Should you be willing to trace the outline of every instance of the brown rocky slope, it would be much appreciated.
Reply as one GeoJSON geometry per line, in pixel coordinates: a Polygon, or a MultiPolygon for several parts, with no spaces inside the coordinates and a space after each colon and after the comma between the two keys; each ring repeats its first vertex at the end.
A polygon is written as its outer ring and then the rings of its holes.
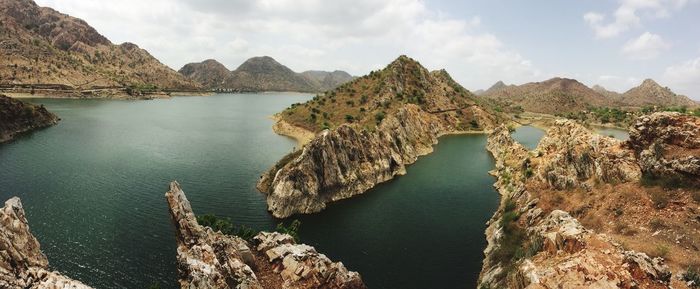
{"type": "Polygon", "coordinates": [[[445,71],[429,72],[417,62],[405,56],[401,56],[384,69],[357,79],[304,104],[295,105],[279,114],[280,122],[313,132],[320,132],[312,141],[299,150],[287,156],[260,178],[257,188],[267,196],[268,209],[277,217],[286,217],[299,213],[313,213],[324,209],[327,203],[360,194],[380,183],[405,173],[405,166],[415,162],[420,155],[429,154],[440,135],[469,131],[483,132],[493,128],[504,119],[476,102],[474,96],[453,81],[445,71]]]}
{"type": "Polygon", "coordinates": [[[521,85],[510,85],[508,86],[500,85],[483,93],[480,97],[494,99],[509,104],[509,105],[522,107],[525,111],[550,114],[557,114],[571,112],[577,112],[591,107],[610,106],[611,100],[581,83],[573,79],[561,78],[553,78],[542,82],[534,82],[521,85]]]}
{"type": "Polygon", "coordinates": [[[0,288],[14,289],[33,288],[60,288],[89,289],[90,287],[69,278],[55,271],[50,271],[47,258],[41,251],[39,242],[31,233],[20,199],[15,197],[5,202],[5,206],[0,211],[0,257],[0,288]]]}
{"type": "Polygon", "coordinates": [[[175,226],[178,246],[177,253],[179,281],[181,288],[279,289],[309,289],[313,288],[342,289],[362,289],[366,288],[358,273],[349,271],[339,262],[333,262],[310,246],[296,243],[292,237],[286,234],[261,232],[249,242],[238,237],[215,232],[210,228],[199,225],[188,200],[177,182],[172,182],[166,196],[173,222],[175,226]]]}
{"type": "Polygon", "coordinates": [[[56,124],[59,120],[57,116],[51,113],[42,105],[38,106],[20,101],[0,94],[0,143],[11,140],[18,135],[26,132],[56,124]]]}
{"type": "Polygon", "coordinates": [[[31,0],[0,0],[0,55],[3,59],[0,63],[0,84],[4,89],[32,86],[79,90],[109,87],[127,87],[152,88],[174,90],[196,90],[199,86],[161,63],[146,51],[131,43],[113,44],[84,21],[58,12],[50,8],[40,7],[31,0]]]}
{"type": "Polygon", "coordinates": [[[636,107],[649,106],[678,107],[682,106],[693,107],[700,105],[686,96],[676,94],[667,87],[663,87],[651,79],[646,79],[640,85],[629,90],[621,95],[618,101],[622,106],[632,106],[636,107]]]}
{"type": "Polygon", "coordinates": [[[479,284],[483,288],[674,288],[686,288],[685,270],[700,263],[697,241],[700,237],[696,208],[700,198],[693,199],[699,188],[692,185],[682,188],[665,188],[643,185],[648,177],[663,179],[690,179],[699,171],[692,164],[700,159],[692,138],[682,137],[693,135],[700,126],[697,119],[690,119],[675,113],[658,113],[639,119],[628,143],[598,135],[571,121],[558,121],[547,133],[535,150],[529,152],[513,140],[505,127],[498,128],[489,138],[487,147],[497,161],[493,174],[499,179],[495,185],[502,196],[502,204],[489,223],[486,233],[488,242],[479,284]],[[647,150],[676,153],[659,153],[650,161],[641,156],[647,150]],[[647,138],[656,140],[654,145],[642,140],[647,138]],[[666,200],[662,207],[659,200],[666,200]]]}
{"type": "Polygon", "coordinates": [[[348,73],[341,71],[328,72],[322,71],[309,71],[297,73],[268,56],[249,58],[235,70],[231,71],[215,60],[209,60],[199,63],[189,63],[179,70],[181,74],[190,79],[199,83],[204,87],[210,90],[221,91],[244,92],[285,91],[302,92],[320,92],[332,89],[353,79],[348,73]]]}

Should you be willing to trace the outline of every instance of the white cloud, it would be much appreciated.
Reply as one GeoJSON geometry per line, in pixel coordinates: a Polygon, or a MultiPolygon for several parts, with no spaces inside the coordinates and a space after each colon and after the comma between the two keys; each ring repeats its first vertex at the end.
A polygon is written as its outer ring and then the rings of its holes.
{"type": "Polygon", "coordinates": [[[656,58],[661,53],[672,46],[668,43],[660,36],[646,31],[637,38],[630,40],[622,47],[621,52],[628,58],[636,60],[647,60],[656,58]]]}
{"type": "Polygon", "coordinates": [[[645,17],[662,18],[669,17],[672,11],[681,9],[688,4],[689,0],[620,0],[620,5],[613,14],[613,20],[606,23],[606,15],[596,12],[589,12],[583,15],[584,20],[594,31],[597,38],[613,38],[633,28],[642,26],[641,16],[645,17]]]}
{"type": "Polygon", "coordinates": [[[696,100],[700,99],[699,91],[700,93],[700,57],[698,57],[670,67],[666,68],[662,78],[663,82],[667,83],[678,93],[685,94],[696,100]]]}
{"type": "Polygon", "coordinates": [[[262,0],[258,1],[226,0],[133,0],[111,1],[69,0],[36,0],[40,5],[53,7],[62,12],[82,18],[115,42],[131,41],[148,50],[165,63],[176,69],[188,62],[214,58],[234,69],[247,58],[258,55],[269,55],[297,71],[312,69],[343,69],[359,75],[384,66],[400,54],[406,54],[415,58],[431,69],[446,68],[459,82],[468,87],[485,87],[498,78],[513,82],[530,81],[540,73],[529,60],[510,48],[494,35],[483,30],[481,17],[475,16],[470,19],[455,19],[442,12],[430,8],[421,0],[341,0],[329,2],[322,0],[262,0]]]}
{"type": "Polygon", "coordinates": [[[626,77],[614,75],[601,75],[592,83],[600,85],[606,88],[606,89],[618,92],[624,92],[628,90],[633,87],[637,86],[643,81],[636,77],[632,77],[630,76],[626,77]]]}

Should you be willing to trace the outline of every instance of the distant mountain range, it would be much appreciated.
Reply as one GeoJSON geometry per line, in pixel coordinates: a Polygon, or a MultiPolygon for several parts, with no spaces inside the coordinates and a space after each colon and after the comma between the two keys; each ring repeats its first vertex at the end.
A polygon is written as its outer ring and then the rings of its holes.
{"type": "Polygon", "coordinates": [[[613,91],[608,90],[599,85],[590,88],[574,79],[560,78],[553,78],[546,81],[528,83],[521,85],[506,85],[501,80],[485,91],[478,93],[480,97],[491,99],[514,106],[520,106],[523,110],[532,112],[552,114],[582,111],[590,107],[614,107],[673,106],[685,106],[692,107],[700,105],[686,96],[673,93],[669,88],[661,86],[651,79],[645,80],[641,85],[621,94],[613,91]]]}
{"type": "Polygon", "coordinates": [[[156,59],[146,51],[131,43],[116,45],[112,43],[84,21],[45,7],[40,7],[31,0],[0,0],[0,53],[2,60],[0,67],[0,85],[7,87],[15,85],[56,85],[68,89],[87,89],[99,87],[120,87],[133,86],[154,87],[166,89],[199,89],[198,84],[185,78],[156,59]]]}
{"type": "Polygon", "coordinates": [[[213,90],[223,90],[257,92],[264,91],[320,92],[332,89],[353,79],[351,75],[343,71],[328,72],[324,71],[309,71],[297,73],[268,56],[249,58],[235,70],[231,72],[222,64],[215,60],[209,60],[199,63],[189,63],[178,71],[187,78],[199,83],[205,88],[213,90]]]}

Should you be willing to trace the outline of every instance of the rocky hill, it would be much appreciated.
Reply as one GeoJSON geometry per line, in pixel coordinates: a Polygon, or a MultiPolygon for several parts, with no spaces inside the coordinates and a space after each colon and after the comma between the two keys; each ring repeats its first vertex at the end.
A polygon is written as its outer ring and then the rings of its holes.
{"type": "Polygon", "coordinates": [[[37,129],[49,126],[56,124],[59,120],[57,116],[51,113],[42,106],[38,106],[20,101],[0,94],[0,143],[11,140],[17,135],[37,129]]]}
{"type": "Polygon", "coordinates": [[[490,98],[508,104],[521,107],[526,111],[550,114],[560,114],[570,112],[577,112],[592,107],[608,106],[612,103],[608,98],[593,90],[581,83],[573,79],[561,78],[553,78],[546,81],[529,83],[517,86],[516,85],[506,86],[501,82],[482,94],[480,97],[490,98]]]}
{"type": "Polygon", "coordinates": [[[41,251],[39,242],[30,232],[24,209],[19,198],[15,197],[8,200],[0,210],[0,243],[3,247],[0,251],[0,288],[14,289],[31,288],[60,288],[89,289],[92,288],[50,269],[47,257],[41,251]]]}
{"type": "Polygon", "coordinates": [[[199,85],[186,79],[176,72],[161,63],[146,51],[131,43],[113,44],[84,21],[58,12],[50,8],[40,7],[31,0],[0,0],[0,56],[4,60],[0,64],[0,86],[4,88],[30,86],[52,86],[58,89],[88,89],[106,87],[127,87],[152,88],[176,90],[186,90],[197,89],[199,85]]]}
{"type": "Polygon", "coordinates": [[[283,91],[306,92],[320,92],[332,89],[343,83],[352,80],[352,76],[343,71],[326,72],[322,71],[308,71],[301,73],[297,73],[268,56],[250,58],[233,71],[230,71],[217,61],[209,60],[199,63],[189,63],[178,71],[186,77],[201,84],[205,88],[212,90],[218,90],[244,92],[283,91]]]}
{"type": "Polygon", "coordinates": [[[700,255],[697,250],[700,238],[697,207],[700,203],[700,187],[696,182],[700,173],[698,149],[699,145],[692,136],[700,130],[700,119],[675,113],[657,113],[638,118],[631,131],[630,141],[625,142],[593,133],[573,121],[561,120],[550,128],[535,150],[529,151],[513,140],[506,127],[500,127],[489,137],[487,148],[496,160],[496,169],[492,172],[498,179],[495,185],[501,195],[501,205],[488,224],[486,256],[480,278],[480,288],[558,288],[563,285],[584,288],[689,288],[697,277],[696,272],[700,255]]]}
{"type": "MultiPolygon", "coordinates": [[[[416,61],[405,56],[401,56],[385,68],[356,79],[303,104],[296,104],[278,114],[279,123],[276,127],[292,127],[311,133],[319,133],[301,149],[287,156],[260,178],[257,188],[267,196],[268,208],[275,217],[285,217],[298,213],[313,213],[324,209],[327,203],[360,194],[379,183],[405,173],[405,166],[416,161],[418,156],[430,153],[439,136],[449,133],[469,131],[488,131],[504,120],[500,115],[478,103],[476,97],[452,80],[445,70],[429,72],[416,61]]],[[[277,131],[284,134],[290,130],[277,131]]]]}
{"type": "Polygon", "coordinates": [[[661,106],[665,107],[682,106],[694,107],[699,105],[698,103],[688,98],[687,96],[679,95],[671,91],[671,89],[667,87],[663,87],[651,79],[646,79],[640,85],[629,90],[621,95],[619,102],[621,105],[638,107],[649,106],[661,106]]]}
{"type": "Polygon", "coordinates": [[[293,237],[288,234],[261,232],[250,240],[245,240],[237,236],[226,235],[219,231],[215,231],[198,223],[190,204],[177,182],[172,182],[166,196],[171,217],[176,230],[177,248],[177,265],[181,288],[204,288],[227,289],[239,288],[258,289],[367,289],[359,274],[348,270],[339,262],[333,262],[324,255],[319,253],[311,246],[296,243],[293,237]]]}
{"type": "Polygon", "coordinates": [[[322,91],[327,91],[335,88],[353,79],[352,75],[344,71],[337,70],[332,72],[322,71],[305,71],[300,74],[308,79],[317,87],[322,91]]]}
{"type": "Polygon", "coordinates": [[[591,88],[595,91],[599,93],[604,96],[605,96],[612,100],[616,101],[620,98],[621,94],[617,92],[608,90],[604,87],[600,85],[595,85],[591,88]]]}
{"type": "Polygon", "coordinates": [[[199,63],[189,63],[182,67],[178,72],[188,78],[200,84],[205,88],[211,89],[216,88],[221,88],[226,79],[230,76],[231,72],[224,65],[213,59],[209,59],[199,63]]]}

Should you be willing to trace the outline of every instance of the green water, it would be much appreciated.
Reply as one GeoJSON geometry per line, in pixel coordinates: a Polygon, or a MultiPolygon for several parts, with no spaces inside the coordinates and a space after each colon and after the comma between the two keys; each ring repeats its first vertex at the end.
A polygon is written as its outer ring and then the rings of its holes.
{"type": "Polygon", "coordinates": [[[614,128],[601,127],[597,127],[593,130],[597,133],[602,135],[609,136],[625,141],[629,139],[629,132],[625,130],[614,128]]]}
{"type": "MultiPolygon", "coordinates": [[[[97,288],[145,288],[156,281],[164,288],[176,288],[176,243],[164,196],[169,181],[179,180],[197,214],[214,213],[258,229],[270,229],[278,222],[267,213],[264,198],[253,188],[259,175],[295,146],[295,142],[272,133],[269,116],[292,103],[305,101],[313,95],[279,94],[239,94],[204,97],[181,97],[168,100],[137,101],[66,100],[36,99],[62,118],[59,125],[33,133],[0,147],[0,199],[21,196],[33,232],[40,241],[52,267],[97,288]]],[[[301,238],[334,260],[340,260],[351,270],[359,271],[370,288],[473,288],[481,266],[485,223],[498,205],[498,196],[491,186],[494,180],[487,173],[494,163],[484,148],[486,135],[444,136],[433,154],[423,157],[408,169],[408,174],[381,185],[361,196],[334,204],[320,214],[302,217],[301,238]]],[[[522,139],[537,139],[535,134],[523,134],[522,139]]]]}
{"type": "Polygon", "coordinates": [[[544,130],[531,126],[520,126],[512,133],[512,137],[526,148],[530,150],[534,150],[536,148],[539,141],[546,133],[544,130]]]}

